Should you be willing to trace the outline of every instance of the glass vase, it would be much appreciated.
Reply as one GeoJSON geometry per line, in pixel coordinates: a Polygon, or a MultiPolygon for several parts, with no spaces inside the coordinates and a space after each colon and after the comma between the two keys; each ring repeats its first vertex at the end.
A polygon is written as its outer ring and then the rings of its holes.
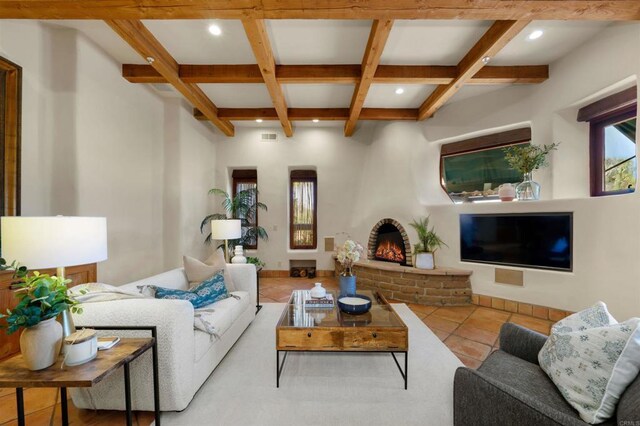
{"type": "Polygon", "coordinates": [[[519,183],[516,187],[516,196],[519,201],[530,201],[539,199],[540,191],[540,184],[532,180],[532,173],[525,173],[523,182],[519,183]]]}

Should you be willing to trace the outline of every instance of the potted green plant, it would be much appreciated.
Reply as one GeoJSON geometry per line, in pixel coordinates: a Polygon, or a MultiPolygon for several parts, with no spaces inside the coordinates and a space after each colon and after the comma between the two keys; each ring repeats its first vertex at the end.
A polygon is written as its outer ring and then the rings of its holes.
{"type": "MultiPolygon", "coordinates": [[[[216,213],[208,215],[202,220],[200,227],[201,234],[212,219],[213,220],[240,219],[242,228],[242,238],[235,240],[229,240],[228,243],[231,248],[237,245],[246,246],[253,242],[255,245],[256,239],[268,240],[268,233],[263,227],[255,225],[257,213],[259,209],[267,211],[267,206],[263,203],[257,201],[258,190],[254,188],[238,191],[235,197],[231,197],[225,190],[214,188],[209,191],[209,194],[224,197],[221,204],[225,211],[225,214],[216,213]]],[[[211,241],[211,234],[210,231],[205,240],[208,245],[211,241]]]]}
{"type": "Polygon", "coordinates": [[[15,295],[19,300],[18,306],[11,310],[7,310],[7,315],[0,315],[6,322],[7,333],[11,334],[23,328],[25,328],[20,337],[20,347],[26,366],[31,370],[39,370],[51,366],[55,361],[59,353],[62,342],[62,326],[55,320],[59,314],[68,309],[73,313],[82,313],[82,309],[76,300],[67,294],[67,284],[72,281],[54,276],[33,272],[33,275],[25,275],[20,283],[16,285],[15,295]]]}
{"type": "Polygon", "coordinates": [[[505,158],[511,168],[518,171],[523,174],[523,181],[516,186],[516,195],[517,199],[522,201],[539,200],[540,188],[540,184],[532,180],[532,172],[547,165],[547,158],[548,154],[560,145],[556,143],[551,143],[553,144],[540,146],[536,145],[526,144],[517,145],[504,148],[505,158]]]}
{"type": "Polygon", "coordinates": [[[417,231],[419,243],[414,245],[414,254],[416,259],[415,266],[420,269],[435,269],[435,265],[434,254],[437,249],[447,245],[442,240],[435,232],[433,227],[429,230],[429,216],[416,220],[415,219],[409,224],[417,231]]]}

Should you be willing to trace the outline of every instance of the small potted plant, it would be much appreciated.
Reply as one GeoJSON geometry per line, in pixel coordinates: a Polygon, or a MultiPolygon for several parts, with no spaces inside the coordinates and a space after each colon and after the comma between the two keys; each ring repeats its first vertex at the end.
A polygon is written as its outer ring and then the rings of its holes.
{"type": "Polygon", "coordinates": [[[532,177],[532,172],[547,165],[547,157],[550,152],[558,147],[558,143],[551,143],[553,144],[540,146],[528,144],[524,145],[517,145],[504,148],[505,158],[511,168],[523,174],[523,181],[516,186],[516,195],[517,199],[523,201],[538,200],[540,192],[540,184],[534,181],[532,177]]]}
{"type": "Polygon", "coordinates": [[[51,366],[55,361],[60,351],[62,340],[62,326],[56,321],[56,317],[65,310],[69,309],[74,313],[82,313],[82,309],[76,300],[67,294],[67,284],[72,281],[54,276],[33,272],[33,275],[25,275],[17,286],[16,296],[19,300],[18,306],[11,310],[7,310],[7,315],[0,315],[6,322],[7,334],[11,334],[23,328],[25,328],[20,337],[20,347],[26,366],[31,370],[40,370],[51,366]]]}
{"type": "Polygon", "coordinates": [[[364,251],[364,249],[362,245],[352,240],[347,239],[344,244],[337,249],[337,254],[336,259],[342,266],[342,271],[339,277],[340,291],[340,295],[356,295],[356,278],[353,274],[353,265],[359,261],[364,251]]]}
{"type": "Polygon", "coordinates": [[[419,243],[414,245],[414,254],[416,259],[415,266],[420,269],[435,269],[435,265],[434,254],[437,249],[442,247],[443,245],[448,247],[435,232],[433,227],[429,229],[429,216],[418,220],[414,220],[410,225],[415,229],[418,235],[419,243]]]}

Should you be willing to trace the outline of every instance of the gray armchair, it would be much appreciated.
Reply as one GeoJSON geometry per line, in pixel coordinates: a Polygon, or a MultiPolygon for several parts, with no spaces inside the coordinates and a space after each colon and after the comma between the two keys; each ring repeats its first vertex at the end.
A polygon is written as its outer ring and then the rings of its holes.
{"type": "MultiPolygon", "coordinates": [[[[509,425],[527,426],[568,425],[582,426],[587,425],[578,414],[565,400],[543,370],[539,367],[537,356],[548,337],[512,323],[507,323],[502,326],[500,334],[500,349],[489,356],[478,370],[474,370],[462,367],[456,371],[454,382],[454,422],[456,426],[476,425],[480,426],[509,425]]],[[[619,402],[616,416],[601,425],[632,424],[640,424],[640,376],[629,386],[619,402]]]]}

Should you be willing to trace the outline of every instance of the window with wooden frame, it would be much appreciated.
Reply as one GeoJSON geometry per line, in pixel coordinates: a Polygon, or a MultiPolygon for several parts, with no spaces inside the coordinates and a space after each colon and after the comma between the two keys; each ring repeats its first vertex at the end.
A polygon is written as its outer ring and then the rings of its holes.
{"type": "Polygon", "coordinates": [[[0,199],[0,215],[5,216],[13,216],[20,215],[20,153],[21,119],[21,83],[22,71],[21,67],[5,59],[0,56],[0,163],[3,167],[0,176],[0,188],[2,188],[2,195],[0,199]]]}
{"type": "MultiPolygon", "coordinates": [[[[251,202],[251,205],[256,205],[258,196],[257,187],[257,170],[253,169],[251,170],[233,170],[232,175],[232,194],[234,199],[239,192],[247,190],[254,190],[251,202]]],[[[248,226],[243,226],[242,232],[244,236],[249,228],[258,226],[258,209],[256,208],[251,210],[250,214],[246,217],[241,217],[241,219],[246,219],[248,226]]],[[[258,239],[254,237],[248,239],[245,243],[245,249],[257,249],[258,245],[258,239]]]]}
{"type": "Polygon", "coordinates": [[[529,144],[531,139],[531,129],[527,127],[473,138],[453,143],[441,145],[440,162],[441,186],[454,203],[486,201],[498,201],[498,187],[505,183],[515,184],[521,182],[523,177],[519,172],[511,168],[505,158],[504,147],[522,144],[529,144]]]}
{"type": "Polygon", "coordinates": [[[290,176],[290,249],[317,249],[317,175],[315,170],[292,170],[290,176]]]}
{"type": "Polygon", "coordinates": [[[579,109],[577,120],[581,122],[589,122],[590,128],[590,187],[592,196],[600,196],[621,194],[634,192],[637,180],[636,135],[637,113],[637,89],[636,86],[612,95],[579,109]]]}

